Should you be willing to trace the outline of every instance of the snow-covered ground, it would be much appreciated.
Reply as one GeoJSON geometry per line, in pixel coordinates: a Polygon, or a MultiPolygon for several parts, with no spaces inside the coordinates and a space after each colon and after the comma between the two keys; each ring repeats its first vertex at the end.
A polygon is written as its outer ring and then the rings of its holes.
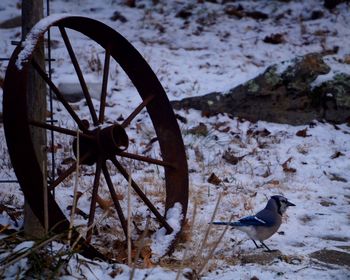
{"type": "MultiPolygon", "coordinates": [[[[271,248],[280,250],[279,257],[266,262],[246,260],[255,257],[268,258],[243,233],[229,229],[212,255],[208,264],[201,272],[202,279],[350,279],[350,264],[346,266],[322,263],[310,257],[311,253],[323,249],[332,249],[349,253],[350,243],[350,135],[350,127],[345,124],[338,125],[316,122],[312,125],[294,126],[262,122],[254,123],[224,115],[205,118],[197,110],[176,111],[188,122],[179,122],[188,158],[190,186],[190,197],[187,217],[191,225],[194,204],[197,208],[192,235],[188,236],[190,229],[186,228],[186,242],[179,244],[171,257],[152,258],[153,268],[135,270],[134,279],[175,279],[186,248],[188,246],[184,272],[188,278],[194,268],[197,272],[222,232],[224,227],[212,227],[201,255],[199,250],[219,196],[220,200],[215,219],[225,221],[252,214],[263,208],[271,194],[282,194],[297,205],[288,210],[279,232],[265,242],[271,248]],[[217,185],[207,182],[213,172],[222,182],[217,185]],[[203,135],[194,133],[200,123],[208,129],[203,135]],[[234,163],[223,158],[223,154],[239,159],[234,163]],[[306,137],[297,136],[297,132],[306,129],[306,137]]],[[[151,66],[165,89],[170,100],[205,94],[214,91],[225,91],[254,77],[265,70],[267,66],[311,52],[324,52],[338,48],[338,52],[324,56],[325,61],[332,69],[331,73],[319,78],[315,84],[339,72],[350,74],[350,6],[345,3],[339,5],[331,12],[324,8],[321,1],[312,0],[296,1],[219,1],[227,4],[210,3],[216,1],[136,1],[136,8],[127,7],[122,0],[76,0],[52,0],[50,13],[66,13],[82,15],[99,20],[116,29],[135,46],[151,66]],[[244,12],[264,12],[267,19],[257,19],[247,16],[240,18],[230,15],[230,9],[239,10],[240,4],[244,12]],[[268,44],[263,41],[265,37],[280,33],[283,37],[282,44],[268,44]],[[120,19],[112,20],[113,15],[120,19]]],[[[115,120],[140,102],[131,83],[117,66],[112,64],[107,102],[106,119],[115,120]]],[[[82,258],[73,257],[59,279],[129,279],[131,271],[127,266],[88,261],[82,258]]],[[[100,63],[104,57],[101,48],[86,38],[71,32],[71,40],[88,82],[93,83],[100,81],[101,75],[100,63]]],[[[63,44],[57,43],[58,33],[53,30],[53,79],[56,84],[78,81],[63,44]]],[[[0,200],[2,204],[21,209],[24,200],[17,184],[0,184],[0,200]]],[[[9,57],[14,48],[10,43],[20,39],[20,28],[0,29],[0,57],[9,57]]],[[[138,137],[151,140],[155,134],[148,119],[140,121],[136,129],[129,137],[135,139],[130,149],[145,149],[138,137]]],[[[156,172],[137,166],[132,172],[135,178],[144,182],[150,195],[162,188],[147,185],[157,185],[156,172]]],[[[9,162],[2,128],[0,134],[1,161],[0,166],[0,179],[15,178],[9,162]]],[[[0,22],[20,14],[17,1],[1,0],[0,5],[0,22]]],[[[3,277],[10,279],[23,276],[28,266],[27,258],[23,258],[4,271],[3,277]]],[[[0,248],[0,261],[9,255],[34,245],[29,240],[11,248],[0,248]]],[[[18,217],[18,226],[3,210],[0,214],[0,225],[19,229],[23,216],[18,217]]],[[[56,103],[54,116],[63,125],[70,126],[66,113],[56,103]]],[[[137,220],[145,223],[145,208],[133,199],[134,207],[138,209],[137,220]]],[[[70,155],[63,138],[56,138],[63,147],[58,154],[64,158],[70,155]]],[[[74,106],[81,115],[89,114],[83,101],[74,106]]],[[[4,78],[7,62],[0,60],[0,78],[4,78]]],[[[107,237],[120,234],[119,228],[105,231],[107,237]]],[[[88,208],[88,199],[83,197],[79,206],[83,210],[88,208]]],[[[63,193],[60,203],[65,210],[69,204],[63,193]]],[[[155,144],[150,153],[157,154],[158,148],[155,144]]],[[[155,252],[162,245],[153,246],[155,252]]],[[[154,236],[155,245],[160,239],[154,236]]],[[[123,187],[117,191],[123,195],[123,187]]],[[[62,245],[54,244],[54,249],[62,245]]]]}

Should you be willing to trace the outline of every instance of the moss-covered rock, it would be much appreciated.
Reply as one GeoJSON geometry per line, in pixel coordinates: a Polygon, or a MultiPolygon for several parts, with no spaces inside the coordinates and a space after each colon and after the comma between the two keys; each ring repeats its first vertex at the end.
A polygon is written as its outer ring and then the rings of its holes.
{"type": "Polygon", "coordinates": [[[313,89],[312,84],[319,75],[327,74],[330,70],[329,66],[324,62],[321,55],[316,53],[312,53],[304,56],[293,59],[288,67],[283,71],[279,71],[278,65],[273,65],[267,68],[263,73],[241,85],[231,89],[226,93],[215,92],[202,96],[186,98],[180,101],[173,101],[172,104],[175,109],[190,108],[201,110],[204,115],[208,116],[220,113],[227,113],[253,121],[262,120],[273,122],[297,125],[308,123],[315,119],[318,120],[324,119],[328,121],[339,123],[347,122],[350,115],[350,76],[343,74],[336,75],[333,80],[328,81],[313,89]]]}

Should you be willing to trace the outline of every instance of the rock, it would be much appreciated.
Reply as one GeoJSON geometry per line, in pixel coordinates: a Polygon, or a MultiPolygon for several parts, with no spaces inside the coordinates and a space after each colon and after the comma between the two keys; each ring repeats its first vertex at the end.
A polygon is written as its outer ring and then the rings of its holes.
{"type": "Polygon", "coordinates": [[[349,115],[350,101],[350,75],[342,73],[334,76],[332,80],[323,83],[315,88],[312,93],[312,101],[314,106],[320,108],[323,117],[327,120],[333,122],[338,123],[346,121],[344,117],[348,118],[350,114],[349,115]]]}
{"type": "Polygon", "coordinates": [[[321,55],[316,53],[312,53],[304,56],[300,58],[295,59],[294,63],[287,68],[282,74],[281,76],[286,86],[289,93],[298,93],[296,94],[309,93],[311,88],[310,84],[320,75],[326,74],[330,72],[330,67],[326,64],[324,62],[321,55]]]}
{"type": "Polygon", "coordinates": [[[327,82],[313,89],[311,84],[320,75],[327,74],[330,70],[329,66],[325,64],[320,54],[312,53],[301,57],[295,58],[292,62],[284,71],[280,72],[278,65],[273,65],[267,68],[265,72],[250,80],[243,84],[231,89],[226,93],[213,92],[202,96],[192,97],[177,101],[173,101],[172,104],[175,109],[185,109],[192,108],[201,110],[203,115],[208,116],[215,115],[219,113],[227,113],[237,117],[244,118],[254,122],[260,120],[279,123],[286,123],[294,125],[308,124],[314,120],[321,120],[325,119],[331,122],[340,123],[347,122],[350,115],[350,80],[348,76],[344,74],[335,76],[335,80],[327,82]],[[333,102],[336,106],[330,106],[328,102],[333,102]],[[329,90],[333,96],[328,95],[329,90]]]}
{"type": "Polygon", "coordinates": [[[350,268],[350,254],[343,252],[335,250],[322,249],[322,250],[317,251],[310,254],[310,257],[315,259],[321,262],[329,264],[333,264],[343,266],[349,266],[350,268]]]}
{"type": "Polygon", "coordinates": [[[21,16],[17,16],[17,17],[12,18],[4,21],[0,23],[0,28],[5,29],[7,29],[19,27],[21,26],[22,22],[21,16]]]}
{"type": "MultiPolygon", "coordinates": [[[[68,102],[74,103],[84,99],[84,97],[81,86],[79,83],[60,83],[58,86],[59,91],[60,91],[68,102]]],[[[98,83],[87,83],[87,86],[90,94],[92,98],[98,100],[100,99],[101,89],[101,85],[98,83]]]]}

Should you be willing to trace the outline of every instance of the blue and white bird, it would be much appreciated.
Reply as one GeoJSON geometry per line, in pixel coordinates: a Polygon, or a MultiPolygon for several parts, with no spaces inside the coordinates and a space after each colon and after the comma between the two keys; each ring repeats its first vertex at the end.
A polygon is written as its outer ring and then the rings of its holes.
{"type": "Polygon", "coordinates": [[[282,222],[282,216],[286,211],[289,206],[295,206],[295,204],[291,203],[288,199],[280,195],[276,195],[271,197],[267,203],[266,207],[255,215],[242,218],[236,222],[213,222],[213,224],[218,225],[228,225],[240,230],[246,233],[254,243],[257,248],[261,248],[257,245],[256,241],[258,241],[270,252],[272,251],[265,245],[263,241],[271,237],[279,228],[282,222]]]}

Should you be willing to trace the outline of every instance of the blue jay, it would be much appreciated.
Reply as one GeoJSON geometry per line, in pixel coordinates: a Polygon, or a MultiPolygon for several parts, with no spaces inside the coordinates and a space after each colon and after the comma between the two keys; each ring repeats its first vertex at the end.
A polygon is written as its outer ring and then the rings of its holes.
{"type": "Polygon", "coordinates": [[[246,233],[251,239],[254,243],[257,248],[261,248],[257,244],[255,240],[257,240],[266,248],[268,252],[272,251],[265,245],[263,241],[267,239],[273,235],[277,231],[280,226],[282,222],[282,216],[283,214],[289,206],[295,206],[295,204],[291,203],[284,196],[276,195],[271,197],[267,203],[266,207],[255,215],[242,218],[236,222],[213,222],[213,224],[218,225],[228,225],[238,229],[246,233]]]}

